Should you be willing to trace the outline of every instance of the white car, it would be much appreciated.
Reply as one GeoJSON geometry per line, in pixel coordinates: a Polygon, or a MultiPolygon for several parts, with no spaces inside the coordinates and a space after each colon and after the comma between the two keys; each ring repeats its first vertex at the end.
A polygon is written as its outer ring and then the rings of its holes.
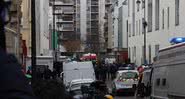
{"type": "Polygon", "coordinates": [[[131,93],[134,95],[136,90],[136,87],[138,83],[138,76],[139,74],[137,70],[120,70],[119,72],[118,70],[116,77],[113,82],[112,89],[112,93],[115,94],[131,93]]]}
{"type": "Polygon", "coordinates": [[[81,87],[82,85],[87,86],[89,87],[92,82],[94,82],[94,80],[92,79],[75,79],[77,80],[72,80],[69,85],[68,87],[68,91],[72,94],[74,99],[82,99],[83,97],[81,90],[81,87]]]}
{"type": "Polygon", "coordinates": [[[90,86],[91,83],[95,81],[92,79],[75,79],[77,80],[72,80],[69,85],[69,90],[71,90],[80,89],[82,85],[89,86],[90,86]]]}

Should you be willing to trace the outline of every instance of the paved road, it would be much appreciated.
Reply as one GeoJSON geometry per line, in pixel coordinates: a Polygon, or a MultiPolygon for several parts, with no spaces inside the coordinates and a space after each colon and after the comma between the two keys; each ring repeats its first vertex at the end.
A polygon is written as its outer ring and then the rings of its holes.
{"type": "Polygon", "coordinates": [[[148,98],[137,98],[130,96],[118,96],[113,99],[150,99],[148,98]]]}
{"type": "MultiPolygon", "coordinates": [[[[117,96],[113,99],[150,99],[148,98],[136,98],[133,96],[127,95],[123,95],[121,96],[117,96]]],[[[111,86],[112,80],[111,82],[110,80],[106,82],[108,87],[111,88],[111,86]]]]}

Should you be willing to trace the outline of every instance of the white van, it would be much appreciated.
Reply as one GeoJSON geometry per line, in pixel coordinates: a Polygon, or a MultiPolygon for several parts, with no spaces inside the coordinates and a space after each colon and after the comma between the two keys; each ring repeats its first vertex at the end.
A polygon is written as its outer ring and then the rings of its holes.
{"type": "Polygon", "coordinates": [[[185,99],[185,78],[183,77],[185,74],[185,43],[181,43],[183,44],[179,44],[160,50],[156,61],[153,66],[152,81],[152,91],[151,98],[154,99],[185,99]]]}
{"type": "Polygon", "coordinates": [[[91,79],[95,80],[95,74],[92,62],[88,61],[89,62],[74,62],[64,63],[63,66],[63,80],[65,85],[67,86],[72,80],[79,79],[91,79]]]}

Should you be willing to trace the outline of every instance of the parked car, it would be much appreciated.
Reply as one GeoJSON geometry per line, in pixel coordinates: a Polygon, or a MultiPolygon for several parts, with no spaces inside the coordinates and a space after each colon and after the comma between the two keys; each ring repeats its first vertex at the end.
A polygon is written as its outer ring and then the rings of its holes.
{"type": "Polygon", "coordinates": [[[116,77],[113,82],[112,87],[113,87],[112,89],[112,93],[116,95],[116,94],[131,93],[134,95],[135,93],[138,82],[138,74],[139,74],[137,70],[121,70],[117,72],[116,77]]]}
{"type": "Polygon", "coordinates": [[[88,88],[91,84],[91,83],[95,81],[92,79],[75,79],[77,80],[72,80],[69,85],[67,90],[68,90],[73,97],[75,99],[82,99],[84,97],[82,89],[83,87],[84,86],[88,88]]]}

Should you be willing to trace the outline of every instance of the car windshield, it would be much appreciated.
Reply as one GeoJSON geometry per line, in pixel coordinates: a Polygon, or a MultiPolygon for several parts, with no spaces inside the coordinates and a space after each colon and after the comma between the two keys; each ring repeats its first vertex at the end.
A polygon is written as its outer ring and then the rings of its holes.
{"type": "Polygon", "coordinates": [[[86,86],[90,86],[90,83],[82,83],[78,84],[73,84],[71,87],[71,89],[81,89],[82,84],[83,85],[86,86]]]}
{"type": "Polygon", "coordinates": [[[72,91],[74,95],[78,95],[82,94],[81,90],[77,89],[79,90],[74,90],[72,91]]]}
{"type": "Polygon", "coordinates": [[[124,72],[126,73],[122,73],[122,76],[121,74],[120,79],[133,79],[138,77],[138,74],[135,72],[124,72]]]}

